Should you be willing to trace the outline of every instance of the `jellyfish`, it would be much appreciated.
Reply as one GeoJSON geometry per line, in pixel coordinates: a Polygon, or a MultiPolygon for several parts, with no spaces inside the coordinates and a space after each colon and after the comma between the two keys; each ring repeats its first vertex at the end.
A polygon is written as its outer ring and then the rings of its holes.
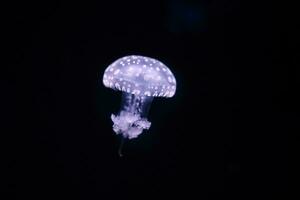
{"type": "Polygon", "coordinates": [[[163,97],[168,98],[173,97],[176,91],[176,80],[173,74],[169,68],[161,62],[155,59],[148,57],[136,55],[131,55],[120,58],[108,66],[105,71],[103,77],[103,82],[104,86],[122,92],[122,97],[120,109],[117,114],[111,114],[111,119],[113,123],[113,131],[117,134],[122,136],[122,141],[119,150],[119,155],[122,156],[121,151],[123,145],[124,139],[130,139],[137,138],[142,133],[144,129],[148,130],[152,123],[148,121],[147,116],[154,97],[163,97]]]}

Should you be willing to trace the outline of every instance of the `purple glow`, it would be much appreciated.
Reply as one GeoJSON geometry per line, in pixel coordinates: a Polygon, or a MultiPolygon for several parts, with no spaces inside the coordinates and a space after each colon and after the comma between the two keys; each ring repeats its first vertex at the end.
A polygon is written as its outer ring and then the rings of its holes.
{"type": "Polygon", "coordinates": [[[127,56],[119,59],[107,67],[103,76],[103,82],[106,87],[111,88],[115,90],[122,91],[122,102],[120,112],[116,115],[112,114],[111,118],[114,124],[113,129],[116,134],[122,134],[123,137],[131,139],[137,137],[142,133],[144,129],[149,129],[151,124],[146,118],[152,101],[154,97],[164,97],[168,98],[174,96],[176,89],[176,80],[171,70],[158,60],[148,57],[131,55],[133,56],[127,56]]]}

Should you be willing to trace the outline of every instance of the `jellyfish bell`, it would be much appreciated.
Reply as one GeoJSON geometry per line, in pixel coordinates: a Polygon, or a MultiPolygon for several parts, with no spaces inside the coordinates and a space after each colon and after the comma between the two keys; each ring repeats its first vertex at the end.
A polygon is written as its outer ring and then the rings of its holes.
{"type": "Polygon", "coordinates": [[[152,123],[147,120],[148,112],[154,97],[162,97],[169,98],[175,95],[176,89],[176,80],[173,74],[169,68],[161,62],[155,59],[143,56],[132,55],[123,57],[117,60],[107,67],[103,76],[103,84],[107,87],[122,92],[121,108],[118,114],[112,114],[111,118],[113,122],[113,129],[116,134],[121,134],[125,138],[132,139],[137,137],[142,133],[144,129],[149,129],[152,123]]]}

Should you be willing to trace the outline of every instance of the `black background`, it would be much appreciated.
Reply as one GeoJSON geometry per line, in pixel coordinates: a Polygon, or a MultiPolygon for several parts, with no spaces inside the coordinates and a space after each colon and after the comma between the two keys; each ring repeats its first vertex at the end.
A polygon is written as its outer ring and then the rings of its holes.
{"type": "MultiPolygon", "coordinates": [[[[285,50],[295,48],[287,33],[290,22],[274,15],[275,11],[271,3],[264,1],[241,2],[236,0],[189,1],[168,0],[156,2],[152,1],[129,2],[125,1],[93,2],[63,2],[53,1],[31,2],[12,2],[6,17],[9,44],[7,51],[12,55],[8,73],[18,82],[9,83],[9,89],[4,91],[6,117],[13,122],[4,124],[9,130],[3,147],[9,169],[5,171],[4,188],[12,197],[36,197],[40,199],[51,199],[61,197],[71,199],[128,199],[133,197],[146,198],[179,198],[190,199],[194,196],[203,199],[254,199],[262,198],[272,199],[279,195],[283,196],[287,190],[287,128],[285,124],[293,118],[286,101],[290,75],[287,69],[287,60],[294,60],[294,54],[284,54],[285,50]],[[172,99],[158,98],[154,100],[149,116],[152,127],[137,139],[126,142],[124,148],[124,157],[120,158],[117,153],[119,138],[112,132],[110,114],[119,111],[121,93],[105,88],[102,83],[102,75],[107,66],[120,57],[132,54],[149,56],[162,61],[172,70],[177,80],[177,93],[172,99]]],[[[281,7],[282,14],[285,8],[281,7]]]]}

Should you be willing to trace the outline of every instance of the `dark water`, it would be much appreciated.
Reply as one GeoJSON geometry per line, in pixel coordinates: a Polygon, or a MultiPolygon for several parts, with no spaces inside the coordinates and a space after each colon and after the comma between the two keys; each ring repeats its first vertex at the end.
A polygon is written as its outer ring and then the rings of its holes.
{"type": "Polygon", "coordinates": [[[275,28],[272,23],[275,18],[268,2],[210,1],[170,1],[132,3],[125,1],[120,2],[76,3],[46,1],[33,3],[29,2],[9,5],[10,14],[6,14],[8,21],[8,52],[12,53],[8,73],[13,78],[3,96],[5,102],[3,111],[10,123],[4,123],[4,128],[8,130],[3,141],[4,162],[9,170],[4,172],[4,190],[12,196],[51,199],[59,197],[82,199],[126,199],[134,197],[145,198],[191,198],[195,196],[201,199],[254,199],[284,195],[287,190],[287,145],[288,123],[294,120],[288,100],[288,71],[284,67],[287,60],[292,60],[293,54],[285,55],[281,49],[286,49],[279,26],[285,24],[281,19],[275,28]],[[122,94],[103,87],[101,78],[106,67],[119,57],[132,54],[143,55],[156,58],[171,68],[177,80],[177,90],[175,96],[168,99],[154,98],[148,116],[153,126],[138,138],[124,143],[122,158],[118,154],[119,138],[113,133],[110,113],[118,113],[122,94]]]}

